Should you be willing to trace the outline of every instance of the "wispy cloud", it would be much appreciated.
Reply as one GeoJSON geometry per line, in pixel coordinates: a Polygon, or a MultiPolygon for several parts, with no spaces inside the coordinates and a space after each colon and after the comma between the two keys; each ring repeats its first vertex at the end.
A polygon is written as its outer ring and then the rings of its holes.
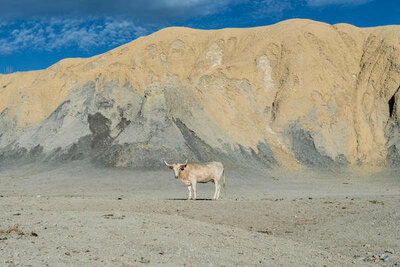
{"type": "Polygon", "coordinates": [[[7,18],[21,18],[21,19],[40,16],[41,17],[68,16],[78,15],[101,16],[121,16],[121,15],[150,23],[172,22],[198,15],[205,15],[217,12],[231,4],[248,0],[147,0],[48,0],[17,0],[13,1],[7,0],[0,0],[0,17],[7,18]]]}
{"type": "Polygon", "coordinates": [[[253,16],[256,17],[262,17],[279,18],[283,16],[285,11],[292,10],[296,6],[300,4],[303,4],[303,1],[285,0],[260,0],[254,2],[254,9],[253,16]]]}
{"type": "Polygon", "coordinates": [[[153,30],[195,17],[200,17],[221,12],[231,6],[248,0],[159,0],[57,0],[20,0],[16,1],[0,0],[0,35],[0,56],[26,50],[50,51],[73,48],[80,50],[86,50],[99,47],[110,48],[126,43],[153,30]]]}
{"type": "Polygon", "coordinates": [[[0,54],[11,54],[25,49],[41,51],[51,51],[69,48],[75,48],[81,50],[86,50],[98,47],[114,47],[130,41],[141,35],[148,33],[146,28],[141,26],[136,25],[133,21],[126,19],[120,19],[108,18],[102,19],[94,18],[88,19],[66,18],[49,18],[47,19],[38,19],[26,21],[13,21],[0,23],[0,32],[2,33],[0,39],[0,54]]]}
{"type": "Polygon", "coordinates": [[[312,7],[316,7],[332,5],[359,5],[366,4],[366,3],[374,1],[375,0],[307,0],[307,4],[312,7]]]}
{"type": "Polygon", "coordinates": [[[301,10],[305,8],[309,8],[313,9],[321,7],[327,7],[335,5],[348,6],[356,6],[368,3],[376,0],[256,0],[252,2],[254,11],[252,13],[253,17],[267,17],[273,19],[279,19],[286,16],[288,12],[296,10],[301,10]]]}

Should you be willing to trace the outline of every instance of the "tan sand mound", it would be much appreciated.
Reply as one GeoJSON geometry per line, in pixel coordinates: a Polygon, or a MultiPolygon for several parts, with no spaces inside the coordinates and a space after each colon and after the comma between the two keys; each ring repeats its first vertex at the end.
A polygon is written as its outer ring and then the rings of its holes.
{"type": "Polygon", "coordinates": [[[281,166],[289,168],[312,167],[325,167],[336,168],[351,165],[383,166],[399,164],[400,76],[400,25],[371,28],[358,28],[345,24],[331,25],[308,20],[289,20],[270,26],[247,29],[197,30],[186,28],[167,28],[92,58],[63,60],[45,70],[4,75],[0,75],[0,156],[3,162],[21,160],[67,161],[89,159],[112,166],[130,166],[134,167],[161,166],[160,158],[174,161],[188,159],[205,161],[218,159],[227,164],[239,164],[260,167],[281,166]]]}

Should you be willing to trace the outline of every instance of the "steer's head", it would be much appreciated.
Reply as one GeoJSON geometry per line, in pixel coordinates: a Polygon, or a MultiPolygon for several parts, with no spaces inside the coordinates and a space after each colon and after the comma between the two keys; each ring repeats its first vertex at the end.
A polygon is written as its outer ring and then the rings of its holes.
{"type": "Polygon", "coordinates": [[[179,176],[181,171],[182,171],[186,168],[188,160],[183,164],[177,163],[173,164],[169,164],[164,160],[165,165],[169,168],[172,169],[173,169],[176,180],[179,176]]]}

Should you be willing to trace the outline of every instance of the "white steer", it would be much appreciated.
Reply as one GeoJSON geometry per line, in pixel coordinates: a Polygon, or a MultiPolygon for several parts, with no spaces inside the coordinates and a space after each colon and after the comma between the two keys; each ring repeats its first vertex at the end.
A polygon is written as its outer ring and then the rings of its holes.
{"type": "Polygon", "coordinates": [[[196,200],[196,183],[206,183],[212,181],[215,185],[215,192],[213,200],[219,199],[221,186],[220,184],[222,175],[224,179],[223,181],[224,191],[225,189],[225,176],[223,164],[219,162],[212,162],[203,164],[199,163],[192,162],[188,163],[187,161],[183,164],[177,163],[173,164],[169,164],[164,160],[165,165],[174,170],[175,179],[180,178],[183,183],[188,186],[189,193],[188,200],[192,199],[196,200]],[[192,189],[193,191],[193,199],[192,196],[192,189]]]}

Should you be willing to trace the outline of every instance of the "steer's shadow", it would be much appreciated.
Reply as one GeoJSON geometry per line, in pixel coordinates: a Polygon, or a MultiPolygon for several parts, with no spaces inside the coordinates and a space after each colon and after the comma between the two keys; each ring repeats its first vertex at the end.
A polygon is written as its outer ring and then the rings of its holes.
{"type": "MultiPolygon", "coordinates": [[[[165,200],[174,201],[188,201],[188,198],[168,198],[165,200]]],[[[195,200],[189,200],[189,201],[211,201],[213,200],[210,198],[198,198],[195,200]]]]}

